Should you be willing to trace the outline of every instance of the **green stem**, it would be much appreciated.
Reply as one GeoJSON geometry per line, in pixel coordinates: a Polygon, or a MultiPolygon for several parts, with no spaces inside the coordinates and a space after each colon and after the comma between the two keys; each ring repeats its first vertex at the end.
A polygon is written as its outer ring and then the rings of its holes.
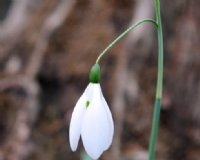
{"type": "Polygon", "coordinates": [[[156,17],[158,26],[157,30],[158,36],[158,70],[157,85],[156,98],[160,99],[162,98],[162,94],[163,80],[163,35],[162,26],[160,10],[160,2],[159,0],[155,0],[156,8],[156,17]]]}
{"type": "Polygon", "coordinates": [[[150,141],[149,148],[149,160],[154,160],[155,155],[155,151],[156,141],[158,129],[160,116],[160,103],[161,99],[157,99],[155,100],[154,109],[154,115],[153,117],[152,128],[150,141]]]}
{"type": "Polygon", "coordinates": [[[110,48],[112,47],[126,35],[131,31],[140,25],[146,22],[151,23],[157,27],[159,26],[157,24],[154,20],[150,19],[144,19],[140,21],[130,27],[119,36],[111,43],[110,43],[108,47],[103,50],[103,51],[98,57],[96,61],[96,63],[100,63],[99,62],[101,59],[110,48]]]}
{"type": "Polygon", "coordinates": [[[155,0],[156,18],[157,23],[158,25],[157,29],[158,39],[158,69],[157,82],[156,93],[156,97],[155,101],[153,118],[151,135],[149,149],[149,160],[154,160],[155,155],[155,151],[156,141],[158,130],[160,116],[160,112],[162,95],[163,81],[163,37],[162,26],[160,10],[160,2],[159,0],[155,0]]]}

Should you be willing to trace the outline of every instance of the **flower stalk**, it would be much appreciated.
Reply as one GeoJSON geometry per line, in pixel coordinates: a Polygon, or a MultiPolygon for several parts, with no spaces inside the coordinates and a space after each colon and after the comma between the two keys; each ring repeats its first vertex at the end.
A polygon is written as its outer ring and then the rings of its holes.
{"type": "Polygon", "coordinates": [[[99,62],[108,50],[111,48],[126,35],[131,31],[138,27],[139,26],[144,23],[151,23],[156,27],[158,27],[157,23],[152,19],[143,19],[138,22],[131,26],[121,34],[112,42],[104,49],[98,57],[96,61],[97,65],[99,62]]]}
{"type": "Polygon", "coordinates": [[[155,101],[154,108],[153,118],[151,135],[150,139],[149,150],[149,160],[154,160],[155,154],[156,141],[158,130],[160,116],[161,102],[162,95],[163,81],[163,43],[163,37],[162,26],[160,8],[160,0],[155,0],[156,19],[157,24],[158,44],[158,68],[156,93],[156,97],[155,101]]]}

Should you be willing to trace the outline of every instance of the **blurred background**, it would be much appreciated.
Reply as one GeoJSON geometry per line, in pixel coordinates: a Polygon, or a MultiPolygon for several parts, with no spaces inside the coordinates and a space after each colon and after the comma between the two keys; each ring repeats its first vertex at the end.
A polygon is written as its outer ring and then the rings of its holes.
{"type": "MultiPolygon", "coordinates": [[[[109,43],[129,26],[142,18],[154,18],[154,7],[153,0],[18,0],[0,0],[0,160],[80,160],[83,152],[82,143],[79,143],[79,150],[74,153],[69,149],[68,130],[71,114],[76,102],[88,84],[88,72],[99,54],[109,43]]],[[[156,160],[200,160],[200,154],[200,43],[200,0],[161,0],[161,4],[164,36],[165,63],[164,78],[164,90],[162,103],[161,118],[156,153],[156,160]]],[[[149,23],[141,26],[131,33],[108,52],[101,62],[102,76],[101,83],[104,94],[112,111],[115,125],[115,133],[112,146],[101,158],[101,160],[147,160],[148,148],[155,92],[157,68],[157,37],[155,28],[149,23]]],[[[83,159],[87,159],[84,154],[83,159]]]]}

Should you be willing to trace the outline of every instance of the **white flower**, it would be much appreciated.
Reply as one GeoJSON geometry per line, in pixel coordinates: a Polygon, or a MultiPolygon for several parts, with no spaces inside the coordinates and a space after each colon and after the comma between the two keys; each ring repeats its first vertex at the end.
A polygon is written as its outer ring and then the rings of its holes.
{"type": "Polygon", "coordinates": [[[88,155],[93,159],[98,159],[103,152],[109,148],[112,142],[114,130],[114,128],[112,116],[108,106],[103,96],[100,85],[99,83],[89,83],[89,84],[80,98],[77,103],[72,114],[72,116],[69,129],[69,136],[70,144],[72,151],[76,151],[80,137],[81,136],[84,147],[88,155]]]}

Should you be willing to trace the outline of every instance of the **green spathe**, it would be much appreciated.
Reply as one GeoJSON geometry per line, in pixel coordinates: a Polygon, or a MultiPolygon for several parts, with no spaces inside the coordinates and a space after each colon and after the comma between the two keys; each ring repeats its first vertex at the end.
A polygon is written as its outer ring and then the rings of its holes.
{"type": "Polygon", "coordinates": [[[92,83],[99,83],[100,79],[100,68],[99,63],[98,65],[97,63],[93,65],[90,71],[89,76],[89,81],[92,83]]]}

